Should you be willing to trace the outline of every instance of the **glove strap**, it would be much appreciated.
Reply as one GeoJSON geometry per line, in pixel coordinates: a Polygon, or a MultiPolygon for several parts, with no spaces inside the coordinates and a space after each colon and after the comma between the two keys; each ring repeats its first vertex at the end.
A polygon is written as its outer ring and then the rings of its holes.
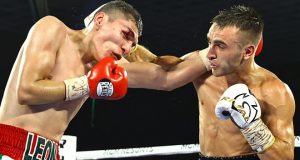
{"type": "Polygon", "coordinates": [[[261,152],[265,150],[271,146],[275,141],[275,138],[271,132],[261,119],[258,119],[252,123],[247,127],[243,129],[240,129],[246,139],[250,145],[253,150],[257,152],[261,152]]]}
{"type": "Polygon", "coordinates": [[[89,89],[87,76],[83,75],[85,76],[83,76],[76,78],[65,80],[64,80],[66,92],[66,96],[65,101],[67,101],[79,98],[80,97],[82,97],[88,94],[89,93],[89,89]]]}
{"type": "Polygon", "coordinates": [[[209,61],[210,60],[206,57],[208,52],[208,49],[203,49],[205,50],[200,50],[199,53],[199,55],[205,66],[207,70],[208,71],[212,70],[211,69],[209,61]]]}

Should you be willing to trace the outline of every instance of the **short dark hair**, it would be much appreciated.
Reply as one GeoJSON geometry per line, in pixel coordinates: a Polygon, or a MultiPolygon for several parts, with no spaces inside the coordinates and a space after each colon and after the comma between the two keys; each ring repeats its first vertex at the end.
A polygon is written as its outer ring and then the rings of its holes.
{"type": "Polygon", "coordinates": [[[254,9],[250,7],[247,7],[243,5],[235,5],[237,6],[232,6],[230,9],[226,10],[227,9],[218,12],[220,13],[212,19],[211,23],[215,23],[221,28],[223,28],[227,26],[234,26],[238,28],[239,28],[239,30],[247,32],[253,35],[254,41],[258,42],[263,30],[264,24],[261,15],[254,9]]]}
{"type": "Polygon", "coordinates": [[[133,6],[129,4],[124,1],[120,0],[113,0],[115,1],[111,1],[103,5],[95,14],[95,16],[98,12],[102,11],[111,16],[110,18],[114,17],[115,14],[120,13],[127,19],[132,19],[135,23],[138,29],[139,35],[139,36],[142,35],[143,26],[142,19],[140,14],[133,6]]]}

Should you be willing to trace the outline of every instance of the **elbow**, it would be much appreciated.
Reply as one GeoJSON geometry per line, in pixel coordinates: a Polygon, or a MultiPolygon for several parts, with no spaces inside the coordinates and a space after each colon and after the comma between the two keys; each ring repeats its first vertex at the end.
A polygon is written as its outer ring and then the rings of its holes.
{"type": "Polygon", "coordinates": [[[156,76],[152,77],[151,82],[154,83],[156,89],[164,91],[171,91],[175,89],[172,85],[170,80],[168,80],[169,78],[168,79],[168,74],[165,70],[161,70],[160,68],[154,71],[157,74],[152,74],[156,76]]]}
{"type": "Polygon", "coordinates": [[[164,78],[162,81],[162,79],[158,77],[157,79],[152,82],[161,82],[163,83],[159,83],[159,88],[158,86],[159,90],[168,91],[172,91],[177,88],[173,86],[175,85],[171,85],[173,84],[171,83],[166,79],[168,78],[164,78]]]}
{"type": "Polygon", "coordinates": [[[286,149],[286,159],[289,160],[294,160],[294,144],[292,143],[287,143],[286,146],[287,144],[286,149]]]}
{"type": "Polygon", "coordinates": [[[288,160],[294,160],[294,153],[293,155],[288,157],[288,160]]]}
{"type": "Polygon", "coordinates": [[[280,155],[277,156],[281,158],[280,159],[290,160],[294,160],[294,143],[293,143],[286,141],[282,141],[277,139],[277,142],[280,141],[278,142],[280,143],[276,143],[276,140],[275,142],[271,147],[274,146],[276,149],[277,147],[277,151],[280,155]],[[280,145],[275,145],[278,144],[280,145]]]}
{"type": "Polygon", "coordinates": [[[272,153],[272,159],[281,160],[281,159],[290,160],[294,160],[294,147],[293,143],[285,142],[277,139],[274,144],[270,147],[271,152],[269,153],[272,153]]]}
{"type": "Polygon", "coordinates": [[[32,96],[33,97],[31,93],[32,93],[29,88],[30,87],[20,87],[17,92],[18,102],[21,105],[27,105],[31,104],[32,100],[32,96]]]}
{"type": "Polygon", "coordinates": [[[290,152],[288,153],[286,158],[288,159],[286,160],[294,160],[294,147],[288,151],[290,152]]]}
{"type": "Polygon", "coordinates": [[[283,156],[282,158],[284,158],[286,160],[294,160],[294,152],[289,152],[289,153],[283,156]]]}

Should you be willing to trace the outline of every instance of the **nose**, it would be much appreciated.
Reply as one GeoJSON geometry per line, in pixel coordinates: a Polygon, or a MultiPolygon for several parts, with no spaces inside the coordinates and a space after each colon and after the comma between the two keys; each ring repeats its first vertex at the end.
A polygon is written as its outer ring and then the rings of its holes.
{"type": "Polygon", "coordinates": [[[121,48],[122,48],[122,55],[125,56],[130,53],[132,46],[132,42],[127,42],[123,44],[121,48]]]}
{"type": "Polygon", "coordinates": [[[216,55],[213,47],[211,46],[213,45],[209,45],[208,49],[207,58],[210,60],[212,60],[216,58],[216,55]]]}

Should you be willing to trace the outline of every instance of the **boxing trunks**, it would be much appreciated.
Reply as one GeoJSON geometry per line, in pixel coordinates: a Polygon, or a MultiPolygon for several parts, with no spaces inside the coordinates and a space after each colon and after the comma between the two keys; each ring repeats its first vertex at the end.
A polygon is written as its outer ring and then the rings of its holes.
{"type": "Polygon", "coordinates": [[[256,155],[258,154],[246,155],[239,156],[229,157],[211,157],[205,156],[200,153],[199,155],[199,159],[197,160],[260,160],[258,156],[256,155]]]}
{"type": "Polygon", "coordinates": [[[18,160],[33,160],[37,159],[50,160],[58,160],[60,159],[59,154],[59,143],[43,137],[37,134],[29,132],[23,129],[8,125],[2,124],[0,124],[0,160],[3,159],[3,160],[8,159],[10,159],[6,157],[10,157],[11,159],[18,160]]]}

